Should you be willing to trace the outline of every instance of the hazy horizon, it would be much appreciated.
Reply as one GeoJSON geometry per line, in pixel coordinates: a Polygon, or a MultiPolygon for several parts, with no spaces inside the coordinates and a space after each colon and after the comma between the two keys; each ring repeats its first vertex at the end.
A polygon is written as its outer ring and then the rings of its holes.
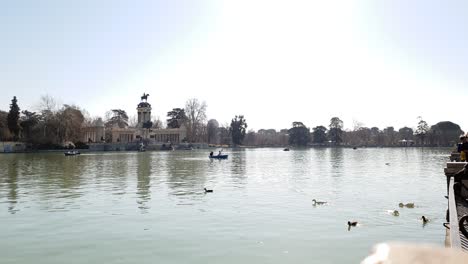
{"type": "Polygon", "coordinates": [[[93,116],[104,116],[106,111],[117,108],[124,109],[131,116],[136,115],[136,107],[143,92],[149,93],[154,115],[165,121],[167,112],[176,107],[183,107],[187,99],[196,98],[207,103],[208,119],[215,118],[221,124],[228,123],[236,114],[244,114],[250,129],[289,128],[293,121],[301,121],[309,127],[328,126],[331,116],[343,119],[345,128],[351,129],[355,121],[369,127],[416,127],[419,115],[431,125],[441,121],[453,121],[468,131],[468,125],[463,102],[468,102],[466,93],[468,57],[465,29],[468,19],[464,13],[468,6],[464,1],[391,1],[386,2],[354,1],[198,1],[140,1],[136,3],[124,1],[81,1],[76,3],[47,0],[43,1],[17,1],[0,3],[0,57],[0,110],[8,111],[12,97],[17,96],[20,109],[34,109],[42,95],[48,94],[63,103],[79,105],[93,116]]]}

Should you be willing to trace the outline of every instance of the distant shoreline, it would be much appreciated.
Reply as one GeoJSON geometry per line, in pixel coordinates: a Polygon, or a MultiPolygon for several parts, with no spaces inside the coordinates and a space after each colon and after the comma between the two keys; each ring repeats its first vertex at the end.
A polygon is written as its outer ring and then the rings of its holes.
{"type": "MultiPolygon", "coordinates": [[[[341,146],[308,146],[304,147],[287,147],[292,151],[296,150],[315,149],[323,149],[327,148],[332,149],[355,149],[353,150],[366,149],[401,148],[403,149],[428,148],[455,148],[448,146],[384,146],[371,146],[363,147],[341,146]]],[[[178,152],[199,151],[203,150],[208,151],[211,149],[228,149],[232,150],[247,149],[284,149],[285,146],[224,146],[210,146],[207,148],[195,148],[190,150],[184,149],[179,149],[173,150],[178,152]]],[[[45,150],[30,150],[22,151],[0,152],[0,154],[37,154],[42,153],[64,153],[72,149],[43,149],[45,150]]],[[[81,153],[107,153],[130,152],[139,152],[136,150],[107,150],[85,149],[73,149],[81,153]]],[[[172,150],[150,149],[145,152],[163,152],[172,151],[172,150]]]]}

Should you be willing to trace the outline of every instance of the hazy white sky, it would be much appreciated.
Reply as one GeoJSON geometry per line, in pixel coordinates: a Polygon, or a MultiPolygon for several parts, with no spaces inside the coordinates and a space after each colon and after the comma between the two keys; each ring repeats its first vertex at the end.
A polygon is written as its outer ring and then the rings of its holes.
{"type": "Polygon", "coordinates": [[[165,119],[168,111],[175,107],[183,107],[186,100],[193,97],[208,103],[208,117],[227,124],[235,114],[244,114],[250,128],[289,128],[293,121],[303,121],[307,126],[328,125],[331,117],[339,116],[350,129],[356,120],[367,126],[415,127],[419,115],[431,124],[447,120],[457,123],[466,131],[468,127],[467,110],[468,30],[468,1],[397,0],[391,1],[293,1],[252,0],[200,1],[118,1],[112,0],[90,1],[4,1],[0,1],[0,109],[8,110],[11,98],[17,95],[21,109],[33,109],[41,95],[48,94],[64,103],[80,105],[94,116],[103,116],[108,109],[123,108],[132,116],[143,92],[149,93],[154,115],[165,119]]]}

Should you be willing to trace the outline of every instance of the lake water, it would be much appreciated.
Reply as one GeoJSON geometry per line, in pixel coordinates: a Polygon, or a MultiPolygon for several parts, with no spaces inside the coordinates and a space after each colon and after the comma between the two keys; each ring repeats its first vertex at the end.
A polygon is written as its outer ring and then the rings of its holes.
{"type": "Polygon", "coordinates": [[[445,233],[443,225],[446,208],[446,182],[443,170],[451,149],[411,148],[328,149],[309,149],[284,152],[278,148],[266,149],[226,150],[229,160],[208,160],[208,150],[202,151],[89,153],[67,158],[61,153],[35,154],[0,154],[0,263],[253,263],[359,263],[368,253],[374,243],[386,241],[405,241],[443,245],[445,233]],[[414,202],[416,207],[412,209],[398,207],[399,202],[414,202]],[[347,220],[357,220],[361,225],[348,231],[347,220]],[[329,202],[326,206],[312,206],[313,198],[329,202]],[[424,226],[419,218],[424,214],[432,221],[424,226]],[[400,210],[400,216],[395,217],[386,210],[400,210]],[[203,187],[214,189],[213,193],[204,194],[203,187]]]}

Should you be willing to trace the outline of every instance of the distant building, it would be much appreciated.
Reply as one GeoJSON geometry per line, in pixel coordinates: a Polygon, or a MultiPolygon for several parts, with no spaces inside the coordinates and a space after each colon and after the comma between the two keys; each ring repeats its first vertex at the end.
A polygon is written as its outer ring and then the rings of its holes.
{"type": "Polygon", "coordinates": [[[93,121],[91,125],[86,127],[83,127],[82,130],[83,138],[83,142],[94,143],[100,142],[104,142],[105,140],[105,128],[104,123],[100,117],[98,120],[93,121]]]}
{"type": "Polygon", "coordinates": [[[144,94],[141,98],[141,100],[136,109],[137,110],[138,120],[136,127],[126,127],[122,128],[117,126],[106,129],[102,120],[94,122],[89,126],[83,128],[83,142],[94,143],[100,143],[104,142],[106,133],[111,134],[112,136],[112,143],[133,143],[144,142],[149,144],[160,143],[164,143],[177,144],[186,139],[187,132],[185,126],[182,125],[180,128],[170,129],[154,129],[150,127],[151,123],[151,112],[152,108],[150,103],[146,102],[149,95],[144,94]]]}
{"type": "Polygon", "coordinates": [[[413,146],[415,142],[413,140],[409,140],[403,139],[404,140],[399,140],[398,142],[400,147],[401,146],[406,147],[413,146]]]}

